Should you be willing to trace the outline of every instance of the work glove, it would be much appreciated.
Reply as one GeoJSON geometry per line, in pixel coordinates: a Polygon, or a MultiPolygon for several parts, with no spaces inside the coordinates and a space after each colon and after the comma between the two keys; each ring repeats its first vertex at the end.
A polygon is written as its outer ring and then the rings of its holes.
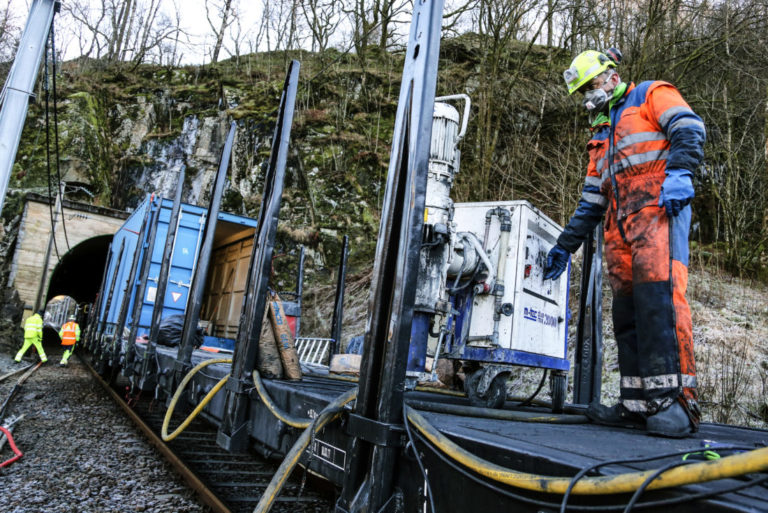
{"type": "Polygon", "coordinates": [[[658,205],[665,208],[666,212],[669,217],[676,217],[685,206],[689,204],[695,195],[692,180],[692,172],[682,169],[666,169],[666,177],[663,183],[658,205]]]}
{"type": "Polygon", "coordinates": [[[547,256],[547,261],[544,274],[543,279],[557,279],[565,270],[569,261],[570,253],[564,248],[558,244],[552,247],[547,256]]]}

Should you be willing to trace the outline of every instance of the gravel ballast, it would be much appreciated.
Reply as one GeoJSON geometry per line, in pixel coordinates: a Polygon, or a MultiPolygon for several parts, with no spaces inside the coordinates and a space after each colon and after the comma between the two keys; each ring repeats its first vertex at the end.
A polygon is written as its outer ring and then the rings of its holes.
{"type": "MultiPolygon", "coordinates": [[[[24,457],[7,467],[0,468],[0,511],[6,513],[39,512],[47,513],[168,512],[209,512],[208,507],[204,506],[107,393],[103,390],[76,356],[72,357],[67,367],[58,367],[61,352],[47,346],[49,361],[35,372],[23,385],[10,404],[4,417],[25,416],[14,428],[13,436],[24,457]]],[[[4,344],[0,353],[0,376],[20,367],[13,364],[11,349],[4,344]]],[[[20,373],[0,383],[0,404],[7,398],[20,373]]],[[[1,462],[14,455],[6,442],[0,454],[1,462]]],[[[28,366],[37,356],[32,348],[21,365],[28,366]]]]}

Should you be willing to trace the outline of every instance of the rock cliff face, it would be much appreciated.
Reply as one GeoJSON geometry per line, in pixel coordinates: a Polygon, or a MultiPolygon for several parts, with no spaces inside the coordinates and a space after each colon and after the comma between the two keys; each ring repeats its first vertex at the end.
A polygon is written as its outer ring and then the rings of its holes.
{"type": "MultiPolygon", "coordinates": [[[[94,195],[93,202],[130,210],[149,192],[171,198],[181,166],[187,168],[183,201],[206,206],[230,122],[237,122],[237,131],[223,207],[228,212],[257,216],[263,185],[263,172],[268,160],[283,77],[281,61],[250,78],[256,90],[243,82],[224,77],[225,71],[209,70],[212,76],[203,84],[201,70],[153,71],[155,83],[142,80],[142,73],[131,75],[115,70],[99,70],[100,81],[84,83],[81,69],[68,85],[60,103],[61,179],[80,185],[94,195]]],[[[297,105],[281,215],[280,239],[285,251],[298,244],[308,245],[311,265],[316,268],[335,267],[342,235],[349,234],[353,240],[353,263],[372,256],[391,131],[395,90],[384,99],[390,111],[373,115],[362,112],[349,113],[351,106],[360,100],[360,79],[337,73],[323,88],[334,88],[327,93],[303,91],[297,105]]],[[[36,152],[44,151],[39,140],[26,136],[16,176],[18,183],[44,179],[43,163],[36,160],[36,152]]],[[[39,131],[44,126],[36,111],[29,118],[39,131]]],[[[236,68],[225,72],[237,78],[236,68]]]]}

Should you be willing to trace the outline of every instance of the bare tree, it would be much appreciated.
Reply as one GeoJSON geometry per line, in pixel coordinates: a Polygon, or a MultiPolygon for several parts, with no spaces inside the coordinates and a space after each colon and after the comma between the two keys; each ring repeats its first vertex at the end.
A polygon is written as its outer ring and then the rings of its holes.
{"type": "Polygon", "coordinates": [[[81,55],[116,62],[132,62],[136,65],[159,56],[159,47],[177,40],[181,32],[178,7],[174,2],[175,21],[160,11],[162,0],[128,0],[124,2],[117,0],[101,0],[97,7],[84,0],[74,0],[65,4],[65,14],[72,17],[76,25],[75,31],[81,55]]]}
{"type": "Polygon", "coordinates": [[[341,7],[350,20],[353,28],[353,43],[361,63],[365,64],[366,54],[366,47],[375,43],[379,48],[384,49],[388,48],[395,33],[394,29],[398,16],[410,7],[408,0],[351,0],[350,5],[341,7]]]}
{"type": "Polygon", "coordinates": [[[158,13],[161,0],[153,0],[144,14],[147,21],[141,24],[142,30],[136,33],[136,43],[132,49],[133,53],[132,61],[135,66],[147,61],[161,63],[163,50],[167,46],[175,47],[181,35],[185,35],[180,27],[180,15],[177,10],[173,17],[158,13]]]}
{"type": "Polygon", "coordinates": [[[255,30],[252,29],[247,32],[246,40],[250,53],[254,53],[259,50],[263,41],[266,41],[267,47],[267,51],[270,51],[269,26],[269,17],[270,7],[269,0],[264,0],[262,5],[263,11],[255,30]]]}
{"type": "Polygon", "coordinates": [[[81,55],[86,57],[101,58],[104,47],[104,43],[108,39],[103,27],[108,13],[107,9],[91,9],[87,0],[75,0],[64,4],[65,13],[72,17],[75,22],[79,27],[78,34],[78,39],[81,55]]]}
{"type": "Polygon", "coordinates": [[[300,20],[300,4],[299,0],[265,0],[264,5],[265,5],[264,16],[268,16],[269,35],[268,38],[268,46],[272,47],[271,42],[274,41],[273,49],[280,49],[287,50],[300,48],[306,34],[300,20]]]}
{"type": "Polygon", "coordinates": [[[0,59],[5,60],[11,58],[18,44],[19,32],[19,27],[9,5],[7,5],[3,8],[0,8],[0,59]]]}
{"type": "Polygon", "coordinates": [[[328,46],[330,37],[338,27],[341,21],[341,12],[335,0],[306,0],[301,3],[302,12],[311,34],[311,50],[322,53],[328,46]]]}
{"type": "Polygon", "coordinates": [[[235,17],[231,15],[237,0],[205,0],[206,17],[215,37],[215,43],[212,51],[211,62],[215,64],[218,60],[219,56],[226,32],[235,17]]]}

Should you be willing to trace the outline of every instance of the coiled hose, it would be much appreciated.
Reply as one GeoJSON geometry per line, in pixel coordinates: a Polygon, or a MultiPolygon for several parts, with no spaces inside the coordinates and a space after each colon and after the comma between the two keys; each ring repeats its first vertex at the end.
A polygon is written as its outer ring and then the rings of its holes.
{"type": "MultiPolygon", "coordinates": [[[[537,492],[560,494],[564,494],[571,483],[571,478],[554,477],[514,471],[477,457],[456,444],[427,422],[428,421],[411,407],[406,407],[407,418],[426,439],[447,456],[484,477],[511,486],[537,492]]],[[[728,456],[715,460],[691,464],[670,470],[646,486],[647,490],[660,489],[710,481],[768,470],[768,448],[762,448],[745,453],[728,456]]],[[[615,475],[583,478],[571,490],[571,494],[586,495],[603,495],[635,492],[656,470],[648,470],[615,475]]]]}
{"type": "Polygon", "coordinates": [[[357,388],[353,388],[335,399],[324,408],[310,426],[306,428],[289,451],[267,487],[253,513],[267,513],[271,507],[287,479],[298,462],[300,457],[309,444],[314,434],[318,433],[329,423],[339,417],[345,405],[357,398],[357,388]]]}
{"type": "Polygon", "coordinates": [[[173,412],[180,397],[186,386],[195,374],[207,366],[218,363],[232,363],[232,358],[225,359],[214,359],[201,362],[189,371],[175,391],[165,415],[161,431],[161,436],[163,441],[170,441],[174,439],[185,430],[192,421],[212,399],[216,394],[226,383],[230,376],[230,373],[225,376],[214,386],[186,419],[182,422],[178,428],[169,435],[168,429],[173,412]]]}

